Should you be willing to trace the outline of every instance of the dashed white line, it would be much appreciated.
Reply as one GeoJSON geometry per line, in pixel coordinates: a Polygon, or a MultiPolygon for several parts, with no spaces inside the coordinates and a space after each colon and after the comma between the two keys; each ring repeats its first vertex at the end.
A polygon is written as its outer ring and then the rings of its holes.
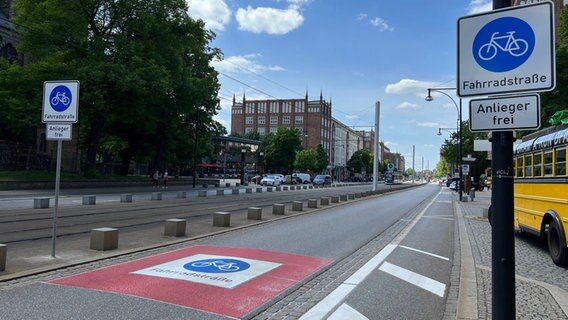
{"type": "Polygon", "coordinates": [[[439,296],[444,297],[445,290],[446,286],[445,284],[419,274],[398,266],[391,264],[385,261],[378,269],[402,280],[426,290],[439,296]]]}
{"type": "Polygon", "coordinates": [[[408,246],[399,245],[399,247],[403,248],[417,252],[428,255],[444,260],[449,261],[449,258],[435,254],[417,249],[416,248],[406,247],[408,246]]]}
{"type": "Polygon", "coordinates": [[[368,320],[368,318],[363,315],[353,308],[348,305],[344,303],[331,315],[326,319],[329,320],[343,320],[347,319],[352,320],[368,320]]]}

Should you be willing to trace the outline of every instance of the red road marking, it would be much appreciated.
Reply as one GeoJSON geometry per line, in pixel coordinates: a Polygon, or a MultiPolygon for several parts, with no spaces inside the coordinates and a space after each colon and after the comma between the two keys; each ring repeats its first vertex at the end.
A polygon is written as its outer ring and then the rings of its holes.
{"type": "Polygon", "coordinates": [[[287,289],[329,264],[332,260],[286,253],[244,248],[234,248],[203,246],[195,246],[150,257],[51,281],[50,283],[112,292],[161,301],[236,318],[240,318],[251,312],[287,289]],[[282,264],[280,266],[246,282],[232,289],[227,289],[188,281],[131,273],[136,271],[191,256],[196,254],[206,254],[254,259],[282,264]]]}

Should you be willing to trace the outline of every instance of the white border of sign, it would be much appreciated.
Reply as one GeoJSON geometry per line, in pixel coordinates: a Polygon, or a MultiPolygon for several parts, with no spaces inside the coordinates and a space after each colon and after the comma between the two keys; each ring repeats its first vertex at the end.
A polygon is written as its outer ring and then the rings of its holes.
{"type": "MultiPolygon", "coordinates": [[[[507,131],[523,129],[537,129],[541,127],[540,102],[540,96],[537,94],[528,94],[526,95],[504,96],[491,97],[482,99],[472,99],[469,103],[469,112],[470,116],[469,127],[470,131],[476,132],[493,131],[507,131]],[[502,105],[515,105],[529,103],[531,109],[527,111],[529,114],[528,116],[521,114],[522,118],[516,118],[517,124],[504,127],[504,125],[500,126],[491,126],[487,124],[487,119],[481,116],[475,115],[477,114],[473,111],[480,102],[484,102],[487,104],[491,104],[499,102],[502,105]]],[[[488,115],[491,117],[499,113],[492,113],[488,115]]],[[[505,110],[505,114],[509,112],[509,110],[505,110]]],[[[518,110],[514,110],[516,114],[518,110]]]]}
{"type": "Polygon", "coordinates": [[[64,80],[62,81],[45,81],[43,89],[42,118],[42,123],[78,123],[78,112],[79,90],[79,81],[75,80],[64,80]],[[72,97],[69,107],[65,111],[59,112],[52,108],[49,100],[51,91],[59,85],[66,86],[71,91],[72,97]]]}
{"type": "Polygon", "coordinates": [[[552,91],[556,84],[555,61],[554,10],[552,2],[545,1],[538,3],[520,6],[516,6],[463,17],[459,18],[457,23],[458,37],[457,95],[461,97],[478,96],[531,91],[552,91]],[[528,60],[518,67],[510,71],[504,72],[494,72],[486,70],[477,64],[473,55],[471,47],[477,33],[488,23],[500,17],[516,17],[528,23],[535,32],[535,43],[534,50],[528,60]],[[538,81],[534,83],[523,83],[508,85],[508,80],[517,77],[526,77],[535,74],[547,76],[547,81],[542,83],[538,81]],[[500,85],[484,88],[464,89],[464,81],[492,81],[496,81],[500,85]],[[504,87],[500,84],[504,82],[504,87]]]}

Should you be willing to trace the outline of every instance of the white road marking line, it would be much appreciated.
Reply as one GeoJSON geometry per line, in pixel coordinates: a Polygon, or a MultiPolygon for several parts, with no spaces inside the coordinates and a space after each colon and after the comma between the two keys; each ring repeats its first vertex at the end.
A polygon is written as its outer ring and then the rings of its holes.
{"type": "Polygon", "coordinates": [[[428,255],[444,260],[449,261],[449,258],[438,255],[428,252],[413,248],[401,245],[398,246],[402,248],[403,248],[417,252],[428,255]]]}
{"type": "Polygon", "coordinates": [[[384,262],[378,269],[402,280],[426,290],[435,294],[441,297],[444,297],[445,290],[446,286],[445,284],[411,271],[386,262],[384,262]]]}
{"type": "Polygon", "coordinates": [[[450,218],[442,216],[425,216],[422,218],[429,218],[441,220],[452,221],[455,219],[451,218],[450,218]]]}
{"type": "Polygon", "coordinates": [[[352,320],[368,320],[368,318],[363,315],[353,308],[348,305],[344,303],[331,315],[326,319],[329,320],[343,320],[347,319],[352,320]]]}
{"type": "Polygon", "coordinates": [[[350,277],[342,284],[312,308],[300,318],[300,320],[317,319],[324,319],[327,315],[330,312],[350,294],[356,287],[360,283],[396,248],[396,245],[389,244],[350,277]]]}

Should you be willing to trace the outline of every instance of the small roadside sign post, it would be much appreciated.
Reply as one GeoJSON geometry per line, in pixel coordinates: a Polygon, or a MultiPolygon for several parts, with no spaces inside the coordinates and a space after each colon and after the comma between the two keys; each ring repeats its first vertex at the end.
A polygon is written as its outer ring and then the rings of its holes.
{"type": "Polygon", "coordinates": [[[513,130],[523,127],[534,129],[540,127],[539,96],[525,95],[530,92],[549,91],[554,89],[556,82],[554,22],[554,9],[551,0],[511,7],[511,0],[493,0],[493,11],[468,16],[458,19],[458,58],[457,93],[459,97],[490,96],[489,99],[473,100],[470,104],[470,128],[479,131],[492,131],[491,143],[493,188],[491,198],[492,214],[492,314],[494,319],[516,319],[515,283],[513,172],[513,130]],[[522,96],[496,96],[516,93],[526,94],[522,96]]]}
{"type": "Polygon", "coordinates": [[[56,174],[54,208],[52,223],[52,245],[51,256],[55,259],[55,245],[57,234],[57,225],[58,203],[60,184],[61,165],[62,141],[72,139],[72,123],[77,123],[78,117],[79,82],[74,80],[70,81],[44,81],[42,112],[42,122],[46,124],[46,140],[57,140],[56,174]]]}

